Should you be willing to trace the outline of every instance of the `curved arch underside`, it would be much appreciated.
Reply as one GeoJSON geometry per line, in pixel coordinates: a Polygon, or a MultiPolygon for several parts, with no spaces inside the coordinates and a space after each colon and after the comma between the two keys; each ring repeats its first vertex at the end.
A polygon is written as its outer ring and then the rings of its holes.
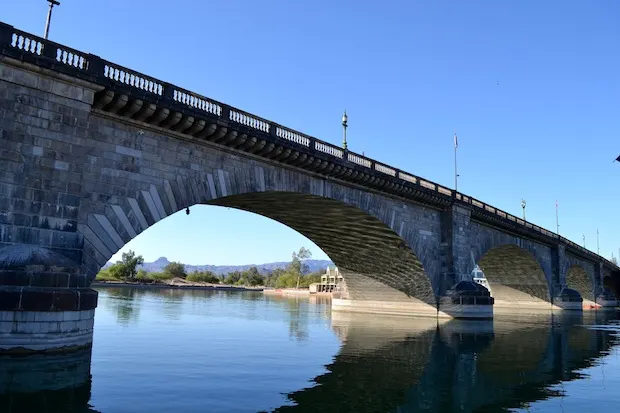
{"type": "Polygon", "coordinates": [[[585,300],[595,301],[595,295],[593,283],[590,276],[588,274],[581,266],[577,265],[572,265],[569,269],[566,276],[566,284],[568,288],[576,290],[581,296],[585,300]]]}
{"type": "Polygon", "coordinates": [[[505,302],[550,302],[549,286],[544,273],[540,266],[529,252],[515,245],[502,245],[489,250],[480,260],[479,265],[488,280],[492,294],[496,300],[496,305],[505,302]]]}
{"type": "Polygon", "coordinates": [[[275,220],[297,231],[311,240],[327,254],[343,274],[351,298],[396,301],[409,298],[415,298],[433,305],[436,299],[429,280],[420,261],[402,239],[382,221],[357,208],[332,199],[299,193],[271,192],[259,192],[230,196],[216,199],[206,204],[230,207],[255,213],[275,220]]]}

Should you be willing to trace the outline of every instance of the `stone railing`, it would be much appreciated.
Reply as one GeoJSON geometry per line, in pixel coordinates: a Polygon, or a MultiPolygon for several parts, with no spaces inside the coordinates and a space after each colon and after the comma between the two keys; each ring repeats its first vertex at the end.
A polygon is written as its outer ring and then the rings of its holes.
{"type": "Polygon", "coordinates": [[[590,257],[594,260],[602,260],[607,265],[617,269],[611,262],[559,235],[507,213],[473,198],[441,186],[435,183],[320,140],[238,109],[105,60],[93,55],[81,52],[22,31],[0,22],[0,47],[3,55],[62,72],[76,77],[94,82],[108,88],[149,100],[160,105],[185,108],[193,113],[238,125],[267,140],[275,139],[277,144],[295,149],[295,145],[326,157],[328,161],[340,164],[344,163],[348,168],[357,170],[359,174],[377,176],[375,180],[389,183],[388,187],[399,187],[420,193],[430,194],[435,200],[442,200],[444,205],[454,202],[471,206],[473,214],[484,216],[510,228],[520,227],[522,231],[565,244],[578,253],[590,257]]]}

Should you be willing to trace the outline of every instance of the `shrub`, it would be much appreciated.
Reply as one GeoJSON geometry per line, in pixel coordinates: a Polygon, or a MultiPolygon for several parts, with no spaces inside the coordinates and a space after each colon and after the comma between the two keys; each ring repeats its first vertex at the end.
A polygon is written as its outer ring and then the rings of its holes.
{"type": "Polygon", "coordinates": [[[154,280],[158,281],[162,281],[169,280],[173,278],[172,274],[171,274],[164,272],[154,272],[152,273],[148,273],[148,277],[154,280]]]}
{"type": "Polygon", "coordinates": [[[188,275],[185,272],[185,265],[181,263],[177,262],[172,262],[168,264],[164,267],[164,272],[171,275],[171,278],[184,278],[188,275]]]}
{"type": "Polygon", "coordinates": [[[192,282],[200,282],[218,284],[220,280],[215,274],[209,271],[199,272],[197,271],[187,275],[186,280],[192,282]]]}
{"type": "Polygon", "coordinates": [[[115,277],[110,272],[106,270],[102,270],[96,275],[95,280],[98,281],[118,281],[119,279],[115,277]]]}

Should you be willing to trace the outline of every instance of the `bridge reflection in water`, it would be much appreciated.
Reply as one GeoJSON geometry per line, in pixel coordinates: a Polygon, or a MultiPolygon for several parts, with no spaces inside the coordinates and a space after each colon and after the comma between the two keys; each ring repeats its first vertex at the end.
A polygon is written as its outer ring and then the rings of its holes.
{"type": "MultiPolygon", "coordinates": [[[[293,405],[278,407],[275,412],[406,412],[503,411],[526,406],[530,402],[563,396],[562,392],[554,388],[558,383],[584,377],[577,371],[593,365],[597,359],[609,353],[610,348],[618,343],[617,334],[613,321],[619,319],[615,313],[596,312],[580,313],[563,312],[558,315],[514,316],[509,320],[448,320],[420,318],[365,317],[359,314],[332,313],[332,329],[344,343],[333,362],[326,366],[328,372],[315,378],[313,386],[286,395],[293,405]],[[607,324],[606,328],[592,328],[599,324],[607,324]]],[[[91,393],[91,351],[87,350],[67,355],[42,355],[0,359],[0,411],[9,413],[70,411],[97,413],[89,404],[91,393]]]]}
{"type": "Polygon", "coordinates": [[[288,399],[296,405],[279,407],[276,412],[406,412],[503,411],[510,409],[524,407],[529,403],[563,395],[561,391],[552,388],[559,383],[583,377],[576,371],[592,366],[596,359],[608,354],[610,347],[617,344],[616,329],[602,329],[590,328],[599,323],[607,323],[618,317],[609,313],[595,313],[525,316],[519,319],[479,321],[404,320],[381,317],[370,318],[334,313],[332,327],[344,342],[341,350],[332,363],[326,367],[329,372],[314,379],[314,386],[288,394],[288,399]]]}

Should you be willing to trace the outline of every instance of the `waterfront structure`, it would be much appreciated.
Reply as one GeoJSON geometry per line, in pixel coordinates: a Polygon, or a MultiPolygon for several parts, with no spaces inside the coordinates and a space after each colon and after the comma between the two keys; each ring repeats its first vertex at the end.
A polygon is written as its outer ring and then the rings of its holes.
{"type": "MultiPolygon", "coordinates": [[[[347,283],[332,304],[334,309],[439,316],[463,316],[442,299],[463,276],[472,272],[471,254],[485,274],[493,292],[495,306],[559,309],[572,290],[592,305],[601,294],[603,283],[620,276],[620,269],[610,261],[561,236],[462,193],[372,159],[95,56],[0,24],[0,337],[0,350],[27,351],[72,349],[91,345],[97,293],[89,287],[100,268],[131,239],[167,216],[196,204],[218,205],[250,211],[284,223],[312,240],[334,261],[347,283]]],[[[492,299],[484,310],[488,316],[492,299]]]]}
{"type": "Polygon", "coordinates": [[[310,294],[319,293],[333,293],[337,285],[344,282],[344,278],[339,272],[337,267],[333,268],[329,267],[326,269],[326,273],[321,276],[321,281],[318,283],[314,283],[309,286],[310,294]]]}

